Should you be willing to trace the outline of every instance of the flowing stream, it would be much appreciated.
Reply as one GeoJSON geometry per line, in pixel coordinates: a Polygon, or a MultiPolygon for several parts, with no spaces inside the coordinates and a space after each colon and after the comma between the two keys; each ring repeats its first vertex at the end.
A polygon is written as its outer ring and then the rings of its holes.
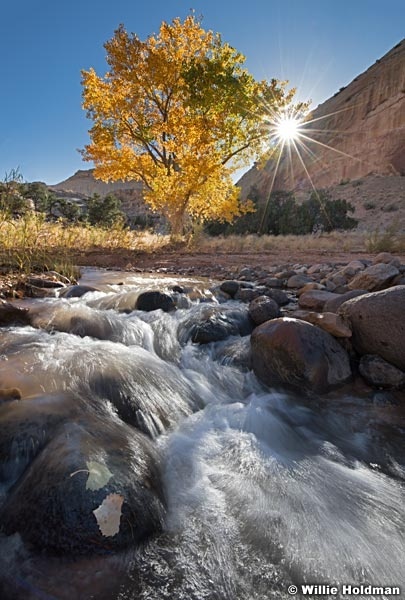
{"type": "MultiPolygon", "coordinates": [[[[253,600],[289,598],[287,586],[313,583],[335,585],[368,583],[377,586],[400,586],[405,594],[404,447],[404,408],[384,392],[356,396],[350,389],[319,397],[309,398],[263,387],[244,363],[249,338],[232,335],[224,341],[194,345],[187,336],[190,326],[216,302],[204,291],[195,293],[191,301],[177,292],[178,309],[173,312],[120,312],[119,306],[144,289],[169,290],[174,284],[203,288],[202,283],[178,279],[145,277],[87,270],[81,283],[96,285],[102,290],[71,299],[54,298],[29,301],[37,325],[2,329],[0,340],[0,387],[19,387],[23,400],[13,402],[26,408],[10,412],[10,402],[0,406],[0,502],[13,498],[8,514],[13,514],[21,496],[28,507],[15,519],[22,528],[33,510],[38,528],[47,527],[47,513],[36,516],[46,491],[44,481],[34,478],[13,497],[15,486],[40,459],[45,472],[49,461],[65,461],[66,446],[58,446],[52,436],[57,427],[68,428],[73,452],[79,422],[90,436],[99,427],[98,448],[108,439],[107,422],[121,433],[123,451],[121,467],[136,475],[139,464],[131,465],[145,446],[156,463],[159,493],[165,508],[155,532],[124,548],[99,554],[42,552],[19,532],[0,534],[0,600],[41,599],[116,600],[253,600]],[[137,453],[125,452],[136,434],[137,453]]],[[[246,319],[246,306],[233,301],[221,305],[236,321],[246,319]]],[[[57,539],[58,532],[51,531],[50,538],[57,539]]]]}

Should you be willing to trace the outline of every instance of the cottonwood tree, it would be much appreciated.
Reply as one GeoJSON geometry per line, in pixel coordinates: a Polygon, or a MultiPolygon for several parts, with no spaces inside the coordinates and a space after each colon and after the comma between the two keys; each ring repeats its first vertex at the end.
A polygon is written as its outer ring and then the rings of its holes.
{"type": "Polygon", "coordinates": [[[192,15],[182,21],[177,18],[170,23],[162,22],[158,35],[151,35],[144,42],[120,26],[105,45],[109,70],[100,78],[93,69],[82,72],[83,106],[93,123],[89,133],[92,142],[83,149],[84,159],[94,162],[96,177],[104,181],[125,180],[141,180],[144,185],[144,197],[153,209],[165,215],[171,225],[173,234],[180,234],[186,219],[230,221],[250,208],[248,203],[239,203],[239,189],[233,185],[231,175],[236,170],[261,156],[269,143],[266,120],[291,102],[294,90],[286,91],[286,81],[257,81],[243,66],[245,57],[229,45],[222,42],[220,35],[203,29],[199,20],[192,15]]]}

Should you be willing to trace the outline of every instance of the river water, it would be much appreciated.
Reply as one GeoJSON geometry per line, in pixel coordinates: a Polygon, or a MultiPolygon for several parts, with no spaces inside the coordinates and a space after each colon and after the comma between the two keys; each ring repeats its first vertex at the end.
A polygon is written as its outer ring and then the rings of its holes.
{"type": "MultiPolygon", "coordinates": [[[[404,449],[404,408],[386,393],[356,395],[349,388],[326,397],[306,397],[263,387],[241,359],[249,340],[238,336],[208,344],[194,344],[186,338],[191,324],[214,302],[208,293],[197,291],[190,303],[179,293],[176,312],[118,312],[118,304],[146,289],[168,290],[175,284],[203,289],[203,282],[86,270],[81,283],[96,285],[102,290],[71,299],[43,299],[30,302],[36,326],[4,328],[0,340],[0,387],[20,387],[23,409],[10,413],[10,402],[0,406],[1,474],[1,502],[14,498],[8,511],[15,511],[23,490],[26,509],[17,519],[17,532],[0,535],[0,599],[157,600],[251,600],[288,598],[287,586],[313,583],[335,585],[368,583],[377,586],[400,586],[405,592],[404,449]],[[70,552],[69,556],[42,550],[22,533],[32,511],[40,529],[52,526],[51,509],[38,517],[47,490],[39,479],[20,489],[18,484],[50,446],[54,460],[61,460],[59,452],[41,419],[63,420],[64,429],[75,426],[86,413],[86,428],[112,423],[146,439],[156,460],[164,507],[160,530],[120,550],[98,554],[70,552]],[[32,410],[44,441],[40,443],[31,432],[32,410]],[[136,412],[122,404],[123,398],[135,400],[136,412]]],[[[229,302],[221,306],[242,320],[246,318],[246,305],[229,302]]],[[[132,469],[131,460],[123,454],[123,468],[132,469]]],[[[42,469],[47,470],[47,458],[42,460],[42,469]]]]}

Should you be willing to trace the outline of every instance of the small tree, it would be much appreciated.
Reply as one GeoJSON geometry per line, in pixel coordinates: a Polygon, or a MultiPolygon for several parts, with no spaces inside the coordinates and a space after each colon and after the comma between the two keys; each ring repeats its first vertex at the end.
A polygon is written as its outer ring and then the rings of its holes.
{"type": "Polygon", "coordinates": [[[107,228],[124,222],[125,218],[124,214],[120,209],[121,202],[112,194],[109,194],[102,199],[98,194],[94,194],[87,202],[87,218],[90,224],[95,225],[99,225],[107,228]]]}
{"type": "Polygon", "coordinates": [[[31,183],[26,183],[24,186],[24,197],[32,201],[34,205],[36,211],[41,212],[46,212],[48,207],[49,199],[49,192],[47,187],[44,183],[38,182],[33,182],[31,183]]]}
{"type": "Polygon", "coordinates": [[[111,40],[105,44],[109,69],[104,77],[99,77],[93,69],[83,72],[83,106],[93,123],[90,133],[91,142],[83,152],[84,158],[95,163],[95,176],[105,181],[124,180],[141,180],[145,187],[145,199],[153,209],[160,212],[170,221],[173,234],[181,234],[187,217],[201,222],[213,219],[228,221],[250,209],[250,205],[239,203],[239,189],[233,185],[231,175],[237,169],[262,155],[268,144],[268,117],[291,102],[294,92],[285,92],[285,84],[277,81],[257,81],[243,68],[244,56],[222,41],[219,34],[204,30],[193,15],[183,21],[175,18],[171,24],[163,22],[158,35],[148,37],[144,42],[120,26],[111,40]]]}
{"type": "Polygon", "coordinates": [[[12,169],[6,173],[2,182],[0,182],[0,209],[15,215],[18,214],[23,214],[27,208],[27,203],[22,192],[24,191],[23,177],[18,168],[16,169],[12,169]]]}

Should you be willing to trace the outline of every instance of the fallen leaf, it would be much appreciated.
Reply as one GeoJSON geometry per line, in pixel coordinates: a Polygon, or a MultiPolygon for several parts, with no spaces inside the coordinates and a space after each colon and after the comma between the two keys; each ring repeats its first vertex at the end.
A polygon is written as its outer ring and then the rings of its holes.
{"type": "Polygon", "coordinates": [[[113,475],[110,471],[107,466],[101,463],[94,461],[87,461],[86,464],[89,474],[86,484],[86,489],[94,491],[98,490],[106,485],[113,475]]]}
{"type": "Polygon", "coordinates": [[[98,526],[103,536],[115,536],[119,531],[120,525],[121,511],[124,500],[124,497],[118,494],[109,494],[103,501],[101,505],[96,509],[93,512],[96,518],[98,526]]]}

